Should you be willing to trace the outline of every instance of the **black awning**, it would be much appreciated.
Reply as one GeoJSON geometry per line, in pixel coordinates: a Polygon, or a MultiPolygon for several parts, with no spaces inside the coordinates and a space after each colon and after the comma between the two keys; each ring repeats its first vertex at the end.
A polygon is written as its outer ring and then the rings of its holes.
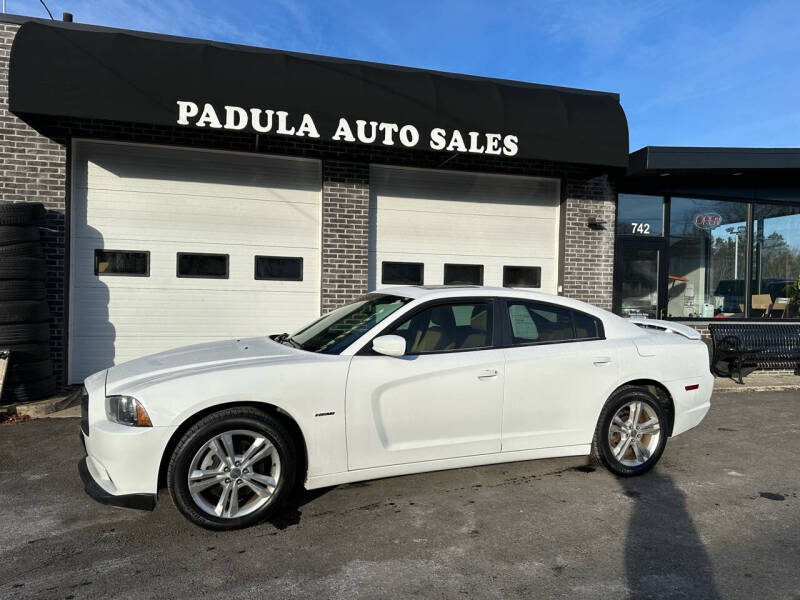
{"type": "MultiPolygon", "coordinates": [[[[367,121],[364,132],[369,138],[371,122],[412,126],[401,138],[388,125],[394,147],[457,152],[483,152],[506,156],[627,168],[628,160],[628,126],[617,95],[422,70],[83,25],[27,22],[19,29],[12,48],[9,81],[9,109],[16,114],[60,116],[158,125],[196,127],[203,116],[203,126],[255,131],[251,109],[259,114],[259,128],[272,123],[270,132],[280,136],[278,111],[285,111],[283,132],[318,133],[320,140],[332,140],[344,117],[355,140],[340,132],[337,142],[359,143],[356,120],[367,121]],[[178,123],[180,100],[187,116],[185,125],[178,123]],[[226,122],[226,106],[234,107],[226,122]],[[308,114],[312,125],[300,121],[308,114]],[[453,138],[457,130],[464,144],[453,138]]],[[[383,143],[385,130],[380,130],[376,144],[383,143]]]]}
{"type": "Polygon", "coordinates": [[[618,190],[625,192],[653,195],[685,196],[698,198],[747,200],[798,205],[800,201],[800,148],[740,148],[718,147],[663,147],[647,146],[631,154],[627,176],[618,181],[618,190]]]}
{"type": "Polygon", "coordinates": [[[632,176],[643,176],[673,171],[696,172],[705,172],[710,175],[716,172],[737,172],[753,170],[764,170],[771,171],[800,169],[800,148],[705,147],[646,146],[631,154],[628,174],[632,176]]]}

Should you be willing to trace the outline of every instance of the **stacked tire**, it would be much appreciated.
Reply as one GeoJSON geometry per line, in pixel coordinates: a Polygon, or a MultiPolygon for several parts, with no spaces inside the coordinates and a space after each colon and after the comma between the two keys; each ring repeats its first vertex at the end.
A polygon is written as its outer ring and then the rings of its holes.
{"type": "Polygon", "coordinates": [[[10,350],[11,354],[6,373],[0,404],[19,403],[33,401],[52,395],[56,390],[49,350],[50,313],[46,299],[46,264],[40,238],[40,227],[45,215],[44,207],[37,203],[0,203],[0,350],[10,350]]]}

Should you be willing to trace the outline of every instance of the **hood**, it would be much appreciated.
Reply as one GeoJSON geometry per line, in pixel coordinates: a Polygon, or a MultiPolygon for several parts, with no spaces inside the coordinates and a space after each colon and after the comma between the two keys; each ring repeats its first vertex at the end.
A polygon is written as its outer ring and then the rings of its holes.
{"type": "Polygon", "coordinates": [[[298,355],[301,351],[273,341],[265,336],[255,338],[226,340],[182,347],[129,361],[108,369],[106,380],[106,395],[120,394],[134,386],[156,378],[178,374],[188,371],[255,362],[282,360],[298,355]]]}

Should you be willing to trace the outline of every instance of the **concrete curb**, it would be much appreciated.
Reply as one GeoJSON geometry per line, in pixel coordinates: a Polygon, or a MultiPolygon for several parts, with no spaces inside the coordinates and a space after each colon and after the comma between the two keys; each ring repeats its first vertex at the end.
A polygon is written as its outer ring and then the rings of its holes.
{"type": "Polygon", "coordinates": [[[738,384],[733,387],[715,387],[714,392],[716,394],[755,392],[770,392],[787,391],[800,390],[800,384],[772,385],[749,385],[745,384],[741,385],[738,384]]]}
{"type": "Polygon", "coordinates": [[[764,392],[776,392],[800,390],[800,376],[790,373],[773,373],[762,371],[751,374],[745,378],[743,384],[738,384],[734,379],[725,377],[716,377],[714,383],[714,393],[721,393],[764,392]]]}
{"type": "Polygon", "coordinates": [[[40,418],[54,412],[63,410],[74,405],[79,401],[80,391],[80,386],[74,389],[68,390],[62,393],[52,397],[37,401],[0,406],[0,416],[4,416],[17,415],[26,416],[32,419],[40,418]]]}

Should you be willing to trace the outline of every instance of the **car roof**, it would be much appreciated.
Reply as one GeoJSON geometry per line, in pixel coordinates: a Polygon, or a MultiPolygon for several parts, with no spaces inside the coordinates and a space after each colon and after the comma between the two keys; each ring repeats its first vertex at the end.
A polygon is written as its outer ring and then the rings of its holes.
{"type": "Polygon", "coordinates": [[[378,293],[385,293],[418,300],[422,299],[427,300],[466,297],[505,297],[539,301],[565,306],[593,314],[605,318],[616,315],[593,305],[564,296],[527,289],[470,285],[454,286],[402,286],[382,288],[374,290],[378,293]]]}
{"type": "Polygon", "coordinates": [[[415,299],[423,298],[428,299],[471,296],[496,296],[517,297],[529,299],[539,299],[544,301],[557,302],[565,298],[551,294],[525,289],[470,285],[424,285],[422,286],[397,286],[378,289],[374,292],[390,294],[415,299]]]}

